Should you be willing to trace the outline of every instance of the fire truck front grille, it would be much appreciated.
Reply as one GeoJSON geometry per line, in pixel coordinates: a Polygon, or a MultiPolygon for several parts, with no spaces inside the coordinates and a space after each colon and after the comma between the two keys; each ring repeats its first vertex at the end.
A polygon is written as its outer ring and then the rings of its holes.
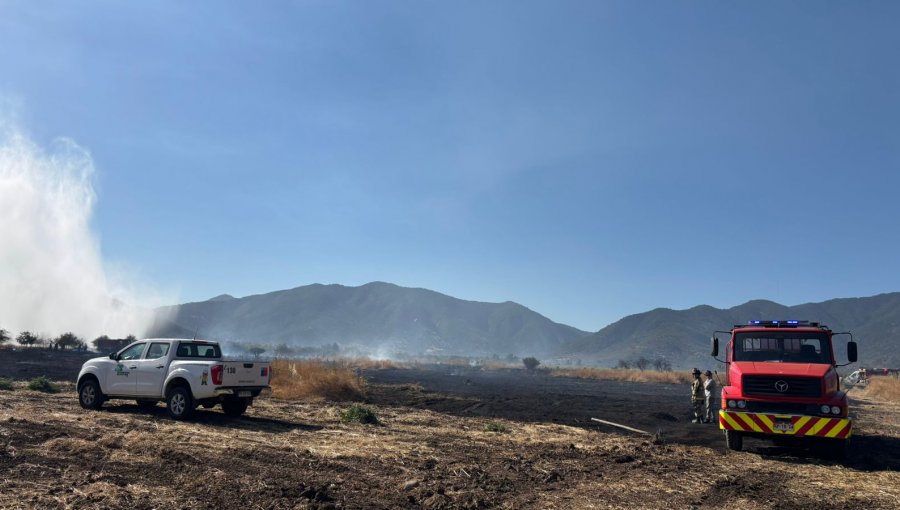
{"type": "Polygon", "coordinates": [[[822,396],[822,385],[821,380],[816,378],[802,377],[760,376],[743,376],[743,390],[745,395],[750,396],[802,397],[807,398],[817,398],[822,396]]]}

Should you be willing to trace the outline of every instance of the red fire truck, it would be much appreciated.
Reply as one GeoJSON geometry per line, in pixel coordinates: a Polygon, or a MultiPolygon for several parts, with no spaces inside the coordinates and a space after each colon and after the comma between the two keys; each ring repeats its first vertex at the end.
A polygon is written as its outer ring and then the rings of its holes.
{"type": "Polygon", "coordinates": [[[852,421],[848,414],[847,394],[841,390],[837,368],[857,361],[857,346],[850,333],[834,333],[828,327],[815,322],[792,320],[752,320],[747,325],[735,325],[731,331],[716,331],[712,336],[711,355],[726,365],[726,378],[723,386],[719,421],[728,449],[741,451],[744,437],[758,437],[784,441],[815,443],[834,459],[846,456],[852,432],[852,421]],[[848,335],[847,352],[848,364],[837,365],[832,340],[835,335],[848,335]],[[719,334],[729,335],[723,360],[719,358],[719,334]]]}

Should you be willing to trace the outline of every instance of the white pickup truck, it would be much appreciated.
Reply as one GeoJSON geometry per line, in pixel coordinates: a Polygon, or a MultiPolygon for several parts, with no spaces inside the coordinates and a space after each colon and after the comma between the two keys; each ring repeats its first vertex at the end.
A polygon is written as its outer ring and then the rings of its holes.
{"type": "Polygon", "coordinates": [[[209,409],[220,403],[224,412],[230,416],[240,416],[258,395],[270,393],[271,367],[269,362],[251,361],[223,361],[220,346],[215,342],[181,339],[146,339],[131,344],[107,357],[94,358],[84,363],[76,381],[81,407],[88,409],[99,409],[107,399],[134,399],[141,407],[152,408],[160,401],[165,401],[170,417],[180,420],[188,418],[199,405],[209,409]]]}

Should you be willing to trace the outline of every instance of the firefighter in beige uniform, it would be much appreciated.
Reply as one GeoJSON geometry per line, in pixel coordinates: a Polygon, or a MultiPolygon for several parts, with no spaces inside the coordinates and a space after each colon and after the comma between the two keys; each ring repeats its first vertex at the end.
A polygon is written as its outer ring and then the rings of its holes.
{"type": "Polygon", "coordinates": [[[705,400],[705,410],[704,423],[713,423],[714,410],[716,401],[716,394],[715,396],[716,384],[713,378],[713,374],[710,370],[706,370],[704,374],[707,377],[703,384],[705,400]]]}
{"type": "Polygon", "coordinates": [[[700,369],[694,368],[692,372],[694,379],[691,386],[691,392],[694,417],[693,423],[703,423],[703,409],[705,398],[703,383],[700,378],[701,374],[700,369]]]}

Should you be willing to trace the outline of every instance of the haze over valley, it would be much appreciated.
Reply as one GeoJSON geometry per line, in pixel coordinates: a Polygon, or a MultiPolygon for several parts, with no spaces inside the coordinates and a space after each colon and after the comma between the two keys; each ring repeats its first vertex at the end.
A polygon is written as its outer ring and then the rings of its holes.
{"type": "MultiPolygon", "coordinates": [[[[836,331],[852,331],[860,344],[861,362],[879,366],[900,365],[900,292],[863,298],[848,298],[791,306],[758,299],[726,310],[702,305],[685,310],[657,309],[629,316],[592,333],[552,321],[538,312],[513,302],[493,303],[466,301],[426,289],[401,287],[381,281],[357,287],[318,284],[240,298],[224,295],[209,300],[158,309],[159,319],[148,332],[153,336],[193,336],[231,342],[265,344],[271,347],[281,344],[300,347],[315,347],[334,343],[355,353],[384,358],[430,355],[484,358],[533,356],[612,367],[622,360],[663,358],[677,368],[714,365],[709,355],[709,338],[713,332],[755,319],[800,319],[820,321],[836,331]]],[[[835,347],[840,361],[846,353],[839,339],[835,347]]]]}

